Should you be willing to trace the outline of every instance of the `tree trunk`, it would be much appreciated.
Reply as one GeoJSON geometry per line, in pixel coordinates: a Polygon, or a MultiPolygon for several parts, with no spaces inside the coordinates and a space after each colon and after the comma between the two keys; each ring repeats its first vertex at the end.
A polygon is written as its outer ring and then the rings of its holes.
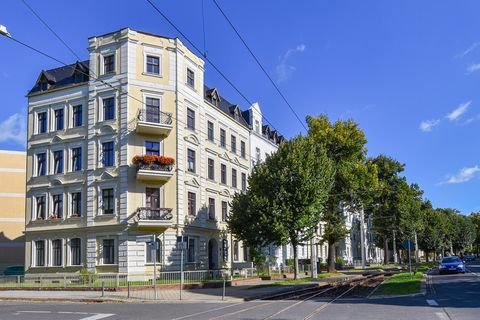
{"type": "Polygon", "coordinates": [[[388,252],[388,239],[386,236],[384,239],[384,265],[387,265],[389,261],[388,252]]]}
{"type": "Polygon", "coordinates": [[[327,258],[328,264],[328,272],[336,272],[335,263],[336,254],[335,251],[335,242],[331,240],[328,240],[328,260],[327,258]]]}
{"type": "Polygon", "coordinates": [[[429,251],[427,250],[425,250],[425,255],[426,263],[430,262],[429,261],[429,251]]]}
{"type": "Polygon", "coordinates": [[[298,277],[298,258],[297,249],[297,245],[292,245],[293,249],[294,257],[294,279],[296,280],[298,277]]]}

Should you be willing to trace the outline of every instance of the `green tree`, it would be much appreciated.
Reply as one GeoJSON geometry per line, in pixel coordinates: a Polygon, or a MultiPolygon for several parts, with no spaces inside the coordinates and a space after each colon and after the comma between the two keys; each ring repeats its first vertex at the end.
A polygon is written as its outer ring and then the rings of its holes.
{"type": "Polygon", "coordinates": [[[471,213],[469,217],[474,224],[475,225],[476,233],[476,237],[474,243],[477,256],[479,255],[480,243],[480,213],[476,212],[478,213],[471,213]]]}
{"type": "Polygon", "coordinates": [[[323,115],[318,117],[307,116],[307,123],[309,127],[308,135],[323,149],[325,149],[328,157],[332,161],[334,168],[334,174],[332,190],[328,198],[322,219],[325,224],[325,231],[322,239],[328,243],[328,256],[327,260],[329,273],[335,271],[336,252],[335,248],[338,242],[344,239],[348,231],[345,226],[344,215],[344,210],[356,210],[364,206],[369,200],[369,195],[376,184],[376,176],[375,167],[366,162],[367,149],[365,145],[367,141],[364,133],[353,120],[330,122],[327,116],[323,115]]]}
{"type": "Polygon", "coordinates": [[[400,175],[404,170],[405,165],[390,157],[385,155],[380,155],[375,158],[369,160],[369,162],[376,166],[377,170],[378,184],[377,192],[375,193],[373,201],[369,211],[372,215],[372,221],[375,232],[375,237],[376,245],[384,248],[384,263],[388,264],[388,258],[389,240],[393,238],[393,233],[399,233],[400,217],[399,199],[400,195],[400,190],[405,189],[406,181],[400,175]]]}
{"type": "Polygon", "coordinates": [[[245,193],[237,193],[232,200],[231,214],[228,220],[229,229],[238,238],[246,243],[249,247],[260,248],[271,244],[280,245],[291,243],[294,253],[294,262],[295,278],[297,278],[298,268],[297,246],[312,238],[321,218],[321,214],[324,210],[326,201],[332,185],[333,177],[333,166],[324,149],[310,138],[300,136],[280,145],[277,152],[255,167],[249,178],[249,187],[245,193]]]}

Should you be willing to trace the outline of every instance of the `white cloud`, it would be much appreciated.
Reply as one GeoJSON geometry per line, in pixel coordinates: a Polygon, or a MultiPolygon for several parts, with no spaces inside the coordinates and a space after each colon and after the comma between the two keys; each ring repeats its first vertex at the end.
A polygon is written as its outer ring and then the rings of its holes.
{"type": "Polygon", "coordinates": [[[461,103],[459,106],[446,116],[450,121],[454,121],[456,120],[462,115],[466,112],[471,104],[471,101],[466,101],[468,102],[461,103]]]}
{"type": "Polygon", "coordinates": [[[455,56],[457,58],[462,58],[470,53],[474,50],[479,46],[480,46],[480,42],[475,42],[468,48],[461,53],[455,56]]]}
{"type": "Polygon", "coordinates": [[[27,132],[26,117],[19,113],[15,113],[7,119],[0,123],[0,142],[12,142],[20,144],[24,147],[26,144],[27,136],[27,132]]]}
{"type": "Polygon", "coordinates": [[[420,130],[424,132],[428,132],[432,131],[432,129],[440,123],[440,120],[438,119],[433,119],[429,120],[426,120],[421,122],[420,125],[420,130]]]}
{"type": "Polygon", "coordinates": [[[470,167],[462,168],[457,174],[449,176],[447,176],[447,180],[443,183],[450,184],[455,184],[467,182],[474,178],[480,171],[480,167],[478,166],[473,166],[475,167],[470,167]]]}
{"type": "Polygon", "coordinates": [[[276,67],[277,81],[279,82],[283,82],[287,81],[289,77],[296,69],[294,66],[288,64],[288,60],[291,55],[295,53],[302,53],[306,50],[306,46],[305,44],[302,44],[298,45],[294,48],[287,50],[287,52],[283,55],[279,57],[279,63],[276,67]]]}
{"type": "Polygon", "coordinates": [[[470,74],[480,70],[480,63],[472,63],[474,64],[470,64],[467,68],[467,73],[470,74]]]}

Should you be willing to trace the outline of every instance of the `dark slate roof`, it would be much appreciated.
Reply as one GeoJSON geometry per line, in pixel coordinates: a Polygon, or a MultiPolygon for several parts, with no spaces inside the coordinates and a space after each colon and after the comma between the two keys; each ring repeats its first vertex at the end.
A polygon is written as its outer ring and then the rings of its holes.
{"type": "Polygon", "coordinates": [[[210,88],[204,85],[204,99],[213,105],[217,107],[232,118],[241,124],[247,127],[250,127],[242,114],[242,110],[240,109],[238,105],[231,103],[223,97],[218,94],[218,89],[214,88],[210,88]],[[237,109],[238,117],[234,116],[237,109]],[[219,98],[216,102],[214,98],[219,98]]]}
{"type": "Polygon", "coordinates": [[[88,82],[89,66],[89,60],[80,62],[78,61],[70,65],[57,68],[49,70],[42,70],[34,86],[30,91],[28,95],[35,93],[42,92],[46,92],[54,89],[71,86],[72,85],[81,83],[88,82]],[[48,84],[48,90],[42,90],[41,83],[46,81],[48,84]]]}
{"type": "Polygon", "coordinates": [[[276,144],[279,144],[285,140],[283,136],[278,134],[279,133],[275,130],[272,130],[270,126],[268,125],[263,125],[262,128],[262,133],[264,137],[273,142],[276,144]]]}

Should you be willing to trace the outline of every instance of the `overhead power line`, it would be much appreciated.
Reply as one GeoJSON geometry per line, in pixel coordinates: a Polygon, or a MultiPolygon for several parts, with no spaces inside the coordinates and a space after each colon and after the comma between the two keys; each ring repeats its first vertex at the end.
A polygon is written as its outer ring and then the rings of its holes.
{"type": "Polygon", "coordinates": [[[306,131],[308,131],[307,127],[302,120],[301,120],[296,112],[285,96],[277,85],[271,77],[257,57],[236,28],[216,0],[213,1],[215,5],[221,13],[241,41],[255,61],[268,79],[278,93],[300,123],[306,131]]]}
{"type": "MultiPolygon", "coordinates": [[[[189,39],[189,37],[184,34],[173,22],[173,21],[166,16],[151,0],[146,0],[158,14],[164,18],[187,42],[196,50],[198,54],[203,55],[204,52],[189,39]]],[[[204,58],[215,70],[241,97],[250,105],[254,104],[248,99],[244,93],[240,91],[237,86],[235,86],[231,80],[214,64],[212,60],[205,55],[204,58]]],[[[280,132],[273,126],[272,122],[267,119],[263,114],[262,116],[275,131],[280,132]]]]}

